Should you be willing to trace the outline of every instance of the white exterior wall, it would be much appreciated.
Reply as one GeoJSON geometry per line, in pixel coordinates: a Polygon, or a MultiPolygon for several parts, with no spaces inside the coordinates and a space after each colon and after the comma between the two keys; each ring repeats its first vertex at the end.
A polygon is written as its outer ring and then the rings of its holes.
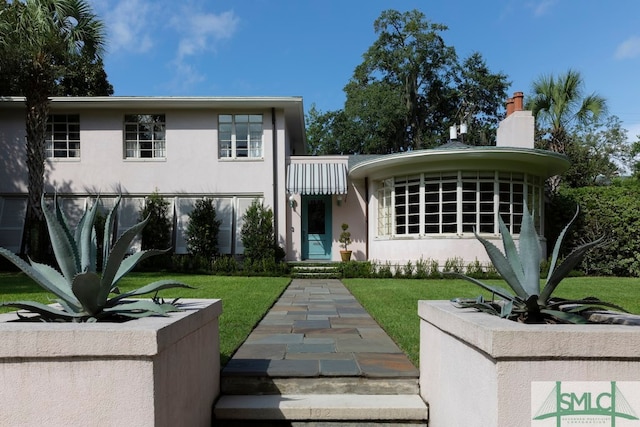
{"type": "MultiPolygon", "coordinates": [[[[172,209],[175,201],[181,198],[193,199],[205,196],[219,200],[225,209],[232,208],[234,212],[220,212],[228,223],[229,233],[239,229],[239,219],[252,199],[261,198],[266,206],[274,210],[279,243],[286,244],[286,220],[285,159],[289,152],[291,143],[286,131],[285,115],[282,109],[252,108],[248,102],[246,109],[204,108],[157,108],[139,107],[103,108],[52,108],[52,114],[80,114],[80,157],[69,159],[47,159],[45,175],[45,190],[50,193],[57,192],[60,196],[78,198],[99,195],[104,198],[121,194],[126,198],[141,198],[156,191],[170,202],[172,209]],[[263,114],[263,159],[223,159],[218,157],[218,115],[240,113],[263,114]],[[166,122],[165,145],[165,159],[124,159],[124,114],[164,114],[166,122]],[[276,117],[273,121],[272,110],[276,117]]],[[[0,149],[3,154],[0,158],[4,167],[0,168],[0,197],[15,196],[26,196],[28,175],[25,163],[24,112],[23,108],[6,108],[0,115],[0,149]]],[[[184,253],[181,236],[177,236],[177,252],[184,253]]],[[[190,209],[179,203],[185,212],[175,211],[181,217],[190,209]]],[[[234,253],[241,252],[236,237],[234,253]]],[[[187,224],[180,223],[180,230],[187,224]]]]}
{"type": "MultiPolygon", "coordinates": [[[[420,319],[420,394],[429,406],[429,427],[463,426],[468,427],[520,427],[556,425],[553,419],[540,422],[531,421],[538,407],[532,408],[532,382],[563,381],[640,381],[640,328],[632,325],[618,325],[526,324],[507,320],[470,309],[458,309],[448,301],[419,301],[418,312],[420,319]]],[[[561,425],[572,425],[566,418],[561,425]]]]}

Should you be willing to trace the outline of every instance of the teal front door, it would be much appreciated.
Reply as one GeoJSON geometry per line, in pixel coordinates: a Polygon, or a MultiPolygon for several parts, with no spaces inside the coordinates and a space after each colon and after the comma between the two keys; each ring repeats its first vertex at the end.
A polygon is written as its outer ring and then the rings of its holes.
{"type": "Polygon", "coordinates": [[[331,224],[331,196],[302,196],[302,226],[303,230],[302,241],[302,258],[324,260],[331,259],[331,247],[332,243],[331,224]]]}

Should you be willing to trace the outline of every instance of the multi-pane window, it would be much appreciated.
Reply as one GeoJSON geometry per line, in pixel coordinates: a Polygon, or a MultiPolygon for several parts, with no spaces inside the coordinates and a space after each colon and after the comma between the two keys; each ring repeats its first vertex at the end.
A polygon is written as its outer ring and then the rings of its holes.
{"type": "Polygon", "coordinates": [[[80,120],[78,114],[55,114],[48,116],[45,139],[45,151],[48,158],[80,158],[80,120]]]}
{"type": "Polygon", "coordinates": [[[165,150],[165,139],[166,127],[164,114],[130,114],[125,116],[125,158],[162,158],[166,157],[165,150]]]}
{"type": "MultiPolygon", "coordinates": [[[[501,218],[511,233],[518,234],[520,231],[520,225],[522,220],[524,204],[524,178],[523,174],[515,173],[499,173],[499,198],[500,204],[499,211],[501,218]]],[[[528,208],[531,212],[531,207],[528,208]]]]}
{"type": "Polygon", "coordinates": [[[378,222],[378,236],[386,236],[391,235],[392,213],[392,193],[393,179],[386,179],[377,191],[378,197],[378,216],[377,214],[378,222]]]}
{"type": "Polygon", "coordinates": [[[219,155],[222,158],[261,158],[263,155],[263,146],[262,142],[263,130],[263,118],[261,114],[220,114],[219,119],[218,135],[219,155]]]}
{"type": "Polygon", "coordinates": [[[424,180],[424,198],[425,202],[424,207],[425,229],[425,234],[444,233],[456,233],[458,217],[457,212],[457,174],[446,174],[444,175],[436,174],[434,175],[425,175],[424,180]]]}
{"type": "Polygon", "coordinates": [[[495,172],[468,172],[464,171],[462,175],[462,229],[463,233],[471,233],[475,231],[482,233],[493,233],[495,229],[494,189],[495,183],[495,172]]]}
{"type": "Polygon", "coordinates": [[[395,183],[395,227],[397,235],[410,234],[418,234],[420,230],[420,176],[416,177],[396,178],[395,183]]]}
{"type": "Polygon", "coordinates": [[[395,235],[465,234],[475,232],[496,234],[500,232],[498,220],[498,214],[512,234],[519,234],[524,208],[524,200],[533,213],[536,228],[541,229],[542,178],[518,173],[498,173],[491,171],[460,171],[451,173],[424,174],[410,177],[399,177],[381,182],[377,192],[378,200],[378,236],[390,235],[389,227],[395,235]],[[394,212],[394,216],[388,229],[388,212],[394,212]],[[389,189],[393,189],[392,195],[389,189]]]}

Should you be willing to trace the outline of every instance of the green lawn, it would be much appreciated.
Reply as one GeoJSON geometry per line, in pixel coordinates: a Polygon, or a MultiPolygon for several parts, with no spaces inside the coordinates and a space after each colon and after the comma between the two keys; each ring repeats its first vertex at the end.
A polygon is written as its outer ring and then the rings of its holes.
{"type": "MultiPolygon", "coordinates": [[[[396,342],[417,367],[419,362],[419,320],[417,314],[417,300],[447,300],[457,297],[474,297],[480,294],[480,288],[468,282],[461,280],[360,279],[359,279],[343,279],[343,283],[396,342]]],[[[615,303],[634,313],[640,314],[640,278],[619,278],[585,277],[583,278],[568,278],[561,283],[554,295],[566,298],[579,298],[589,296],[596,296],[602,300],[615,303]]],[[[499,284],[499,281],[487,281],[499,284]]]]}
{"type": "MultiPolygon", "coordinates": [[[[162,291],[159,295],[167,299],[176,297],[189,298],[219,298],[223,300],[223,313],[220,318],[220,332],[221,362],[223,366],[288,285],[290,278],[236,277],[201,275],[180,275],[161,273],[134,273],[121,280],[120,287],[123,292],[163,278],[172,278],[191,285],[197,289],[171,289],[162,291]]],[[[0,273],[0,301],[33,300],[45,303],[51,302],[51,295],[41,290],[41,288],[21,273],[0,273]]],[[[3,312],[11,309],[2,309],[3,312]]]]}
{"type": "MultiPolygon", "coordinates": [[[[236,277],[200,275],[168,275],[164,273],[133,273],[122,280],[121,287],[123,291],[138,287],[158,279],[170,277],[194,286],[193,290],[183,289],[165,290],[160,295],[168,299],[174,297],[195,298],[219,298],[223,300],[223,313],[220,320],[221,361],[224,365],[233,353],[277,299],[289,282],[288,278],[236,277]]],[[[419,357],[419,322],[417,314],[417,300],[448,299],[456,297],[474,297],[480,294],[480,288],[461,280],[357,279],[343,279],[343,283],[407,354],[413,363],[418,367],[419,357]]],[[[565,279],[557,290],[557,296],[568,298],[592,296],[621,305],[631,312],[640,314],[640,278],[616,278],[586,277],[565,279]]],[[[23,300],[32,300],[48,303],[51,297],[21,273],[0,273],[0,301],[23,300]]]]}

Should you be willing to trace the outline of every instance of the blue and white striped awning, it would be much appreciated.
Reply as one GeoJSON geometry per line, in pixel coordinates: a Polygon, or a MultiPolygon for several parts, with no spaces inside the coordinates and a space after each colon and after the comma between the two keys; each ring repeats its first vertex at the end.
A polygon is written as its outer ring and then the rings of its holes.
{"type": "Polygon", "coordinates": [[[314,195],[347,194],[347,169],[345,164],[327,163],[291,163],[287,169],[287,192],[291,194],[314,195]]]}

